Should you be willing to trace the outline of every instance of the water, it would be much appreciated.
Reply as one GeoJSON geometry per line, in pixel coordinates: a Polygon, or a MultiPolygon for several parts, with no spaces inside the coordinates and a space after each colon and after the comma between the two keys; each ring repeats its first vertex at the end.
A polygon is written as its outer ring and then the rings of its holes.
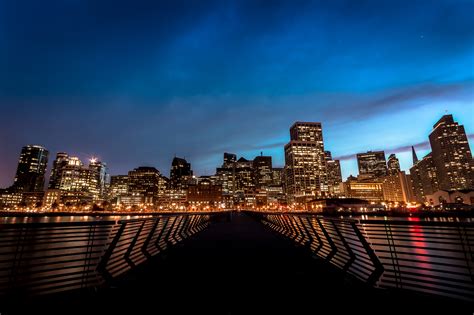
{"type": "Polygon", "coordinates": [[[75,215],[67,216],[61,215],[63,216],[6,216],[0,217],[0,224],[8,224],[31,223],[52,223],[75,222],[82,222],[105,221],[111,221],[128,220],[144,218],[149,218],[153,216],[149,215],[112,215],[106,216],[84,215],[75,215]]]}

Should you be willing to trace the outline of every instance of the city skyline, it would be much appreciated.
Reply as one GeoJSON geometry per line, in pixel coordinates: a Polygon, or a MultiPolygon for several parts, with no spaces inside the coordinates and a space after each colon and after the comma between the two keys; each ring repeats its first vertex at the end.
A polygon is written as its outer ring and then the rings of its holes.
{"type": "Polygon", "coordinates": [[[343,178],[356,173],[355,159],[349,159],[348,154],[384,149],[388,154],[402,150],[399,158],[403,170],[410,167],[409,145],[418,144],[418,151],[427,145],[425,136],[431,129],[432,123],[447,110],[463,124],[472,141],[474,126],[473,97],[474,23],[468,12],[474,11],[473,3],[452,1],[422,2],[400,1],[389,3],[377,1],[353,2],[302,2],[297,6],[290,3],[243,1],[236,3],[220,3],[201,1],[192,5],[175,2],[165,5],[158,1],[129,5],[120,1],[95,3],[71,2],[60,4],[7,1],[0,3],[1,20],[0,27],[0,120],[0,186],[7,186],[13,177],[17,150],[27,143],[40,143],[52,152],[67,151],[84,158],[96,155],[109,163],[111,173],[119,174],[139,165],[153,165],[167,173],[173,155],[184,156],[191,160],[197,174],[211,173],[224,151],[235,152],[247,157],[258,155],[260,151],[273,156],[275,165],[283,166],[282,144],[287,142],[287,126],[298,120],[322,122],[326,144],[334,156],[342,159],[343,178]]]}
{"type": "MultiPolygon", "coordinates": [[[[400,164],[400,168],[410,174],[410,169],[413,165],[412,154],[412,147],[414,147],[419,157],[424,157],[430,150],[429,139],[420,143],[410,144],[392,149],[381,148],[375,149],[368,149],[365,151],[356,152],[341,156],[334,156],[334,160],[340,161],[341,165],[342,179],[344,180],[350,176],[355,176],[360,175],[357,156],[361,154],[363,155],[372,152],[383,151],[387,159],[390,154],[396,154],[397,159],[404,160],[400,164]],[[345,169],[347,162],[353,164],[349,171],[345,169]]],[[[129,169],[119,172],[109,171],[116,169],[112,165],[108,165],[109,175],[121,175],[126,174],[132,169],[143,166],[146,167],[155,167],[168,178],[172,168],[172,162],[178,158],[176,154],[169,158],[169,166],[160,168],[153,164],[135,164],[129,169]]],[[[100,154],[76,154],[72,151],[67,153],[74,156],[87,163],[97,160],[102,162],[111,163],[102,158],[100,154]]],[[[193,167],[193,171],[198,176],[206,176],[214,174],[222,158],[224,152],[216,153],[216,164],[207,172],[203,173],[193,167]]],[[[65,150],[53,151],[50,150],[51,157],[47,164],[45,180],[46,179],[45,187],[50,179],[53,167],[54,157],[57,153],[65,152],[65,150]]],[[[253,151],[256,155],[245,155],[238,152],[235,154],[239,157],[248,158],[252,159],[264,153],[278,162],[280,157],[268,154],[264,151],[253,151]]],[[[4,176],[0,176],[0,188],[6,188],[12,185],[13,180],[4,176]]],[[[282,165],[274,163],[274,167],[278,168],[284,167],[284,147],[281,159],[283,159],[282,165]]],[[[18,161],[17,157],[11,169],[10,167],[10,172],[15,173],[18,161]]],[[[48,149],[48,147],[38,143],[24,144],[22,147],[29,145],[36,146],[41,146],[48,149]]],[[[474,137],[473,133],[467,135],[469,145],[474,137]]],[[[199,166],[199,161],[192,161],[184,155],[183,158],[188,159],[193,165],[198,164],[199,166]]],[[[330,142],[323,134],[324,142],[326,143],[330,142]]],[[[280,144],[283,148],[285,143],[280,144]]],[[[236,151],[228,150],[232,152],[236,151]]]]}
{"type": "MultiPolygon", "coordinates": [[[[352,176],[360,176],[361,173],[359,157],[374,154],[382,154],[383,158],[382,167],[389,167],[389,159],[392,155],[396,158],[398,167],[409,174],[414,164],[413,157],[414,154],[421,158],[430,152],[430,142],[427,140],[421,143],[405,146],[392,150],[388,150],[383,148],[377,149],[371,149],[364,151],[348,154],[344,156],[329,158],[334,160],[341,164],[340,168],[343,180],[352,176]],[[342,165],[349,160],[355,164],[355,171],[349,174],[344,169],[342,165]],[[406,160],[408,167],[404,168],[402,163],[400,163],[400,155],[406,160]],[[410,155],[406,158],[404,155],[410,155]]],[[[100,158],[99,155],[85,155],[81,156],[73,153],[66,153],[62,150],[56,152],[50,151],[51,156],[46,165],[45,182],[44,188],[48,188],[48,182],[51,181],[51,174],[55,166],[55,162],[54,157],[56,154],[74,157],[86,163],[108,163],[107,161],[100,158]]],[[[225,158],[229,154],[245,159],[249,157],[239,153],[235,153],[221,152],[218,156],[218,161],[211,171],[204,173],[197,172],[193,167],[191,171],[197,177],[214,175],[218,169],[223,153],[225,158]]],[[[163,169],[157,168],[160,173],[170,179],[172,178],[173,166],[176,161],[183,161],[186,163],[187,156],[179,157],[176,154],[170,158],[169,167],[163,169]]],[[[111,167],[107,166],[108,176],[115,176],[127,174],[129,171],[138,167],[148,167],[155,168],[156,165],[141,164],[141,165],[135,164],[133,167],[120,173],[109,172],[111,167]]],[[[30,146],[35,147],[39,147],[46,150],[49,149],[41,144],[25,144],[21,149],[20,160],[24,149],[30,146]]],[[[470,140],[474,138],[472,134],[466,134],[469,147],[470,145],[470,140]]],[[[7,184],[0,188],[6,188],[12,185],[12,181],[8,182],[8,179],[4,180],[7,184]]],[[[261,151],[254,155],[249,159],[257,158],[265,152],[261,151]]],[[[290,133],[296,124],[302,123],[306,124],[308,123],[296,121],[289,129],[290,133]]],[[[274,164],[273,168],[283,168],[285,164],[283,161],[283,165],[274,164]]],[[[12,169],[15,173],[18,162],[17,158],[15,165],[12,169]]],[[[327,139],[324,135],[324,131],[322,131],[324,142],[327,143],[327,139]]],[[[265,154],[267,156],[274,160],[274,156],[265,154]]],[[[194,165],[198,161],[188,161],[194,165]]],[[[282,143],[283,151],[285,150],[285,143],[282,143]]],[[[328,154],[333,155],[329,147],[328,154]]],[[[317,125],[322,126],[322,123],[316,122],[317,125]]],[[[287,137],[291,141],[293,136],[287,137]]]]}

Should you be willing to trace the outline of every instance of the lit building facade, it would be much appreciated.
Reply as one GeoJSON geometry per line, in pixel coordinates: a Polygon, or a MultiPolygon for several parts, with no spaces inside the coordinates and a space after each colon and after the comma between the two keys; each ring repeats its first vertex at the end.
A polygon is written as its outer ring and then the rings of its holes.
{"type": "Polygon", "coordinates": [[[416,201],[421,203],[425,202],[425,196],[432,194],[439,189],[437,174],[437,170],[432,157],[432,153],[428,153],[423,159],[417,161],[417,163],[410,168],[411,181],[413,193],[416,201]]]}
{"type": "MultiPolygon", "coordinates": [[[[158,197],[160,189],[161,175],[157,169],[153,167],[139,167],[128,172],[128,194],[134,196],[138,196],[142,197],[140,203],[147,204],[156,204],[158,197]]],[[[136,198],[133,200],[137,200],[140,198],[136,198]]]]}
{"type": "Polygon", "coordinates": [[[400,166],[399,160],[396,156],[395,154],[391,154],[388,159],[387,162],[387,167],[388,175],[395,175],[399,173],[401,171],[400,166]]]}
{"type": "Polygon", "coordinates": [[[254,158],[253,163],[255,185],[257,189],[263,189],[268,186],[272,184],[273,179],[272,168],[272,156],[265,156],[261,155],[254,158]]]}
{"type": "Polygon", "coordinates": [[[61,198],[62,194],[60,189],[47,189],[44,195],[43,204],[46,207],[51,208],[59,206],[61,203],[61,198]]]}
{"type": "Polygon", "coordinates": [[[444,115],[434,126],[432,131],[429,136],[430,143],[432,150],[432,155],[433,163],[436,168],[436,172],[438,181],[439,189],[447,191],[469,189],[474,189],[474,162],[464,127],[455,122],[452,115],[444,115]]]}
{"type": "Polygon", "coordinates": [[[338,196],[342,194],[340,189],[342,181],[342,176],[340,164],[340,160],[333,160],[332,155],[330,151],[325,151],[325,156],[327,172],[328,190],[329,196],[338,196]]]}
{"type": "Polygon", "coordinates": [[[12,189],[23,192],[39,192],[44,191],[45,177],[49,153],[44,147],[36,145],[28,145],[23,147],[21,151],[17,169],[12,189]]]}
{"type": "Polygon", "coordinates": [[[170,184],[172,189],[177,190],[185,190],[189,182],[192,178],[193,172],[191,168],[191,164],[189,163],[183,158],[174,157],[171,167],[170,174],[170,184]]]}
{"type": "Polygon", "coordinates": [[[387,167],[385,155],[384,151],[369,151],[369,152],[357,154],[357,160],[358,164],[359,176],[362,179],[367,179],[378,178],[383,177],[387,175],[387,167]]]}
{"type": "Polygon", "coordinates": [[[403,203],[407,203],[411,202],[415,200],[412,189],[411,176],[402,171],[398,172],[398,173],[384,177],[382,183],[383,192],[384,200],[390,202],[403,203]]]}
{"type": "Polygon", "coordinates": [[[379,203],[384,201],[383,187],[383,183],[379,181],[361,180],[354,177],[349,177],[347,181],[343,183],[344,195],[348,198],[354,198],[366,200],[375,203],[379,203]]]}
{"type": "Polygon", "coordinates": [[[99,176],[96,170],[83,165],[82,161],[78,157],[70,156],[68,158],[68,164],[62,168],[59,177],[59,188],[62,192],[62,202],[65,204],[82,205],[86,205],[99,200],[99,176]]]}
{"type": "Polygon", "coordinates": [[[304,202],[315,197],[319,197],[326,196],[328,192],[327,172],[325,158],[322,128],[321,123],[317,122],[296,122],[290,129],[290,142],[285,145],[285,158],[286,192],[288,197],[288,201],[292,203],[297,202],[304,202]]]}
{"type": "Polygon", "coordinates": [[[109,190],[109,198],[112,199],[116,198],[119,196],[127,195],[128,193],[128,175],[113,175],[115,176],[111,176],[109,190]]]}
{"type": "Polygon", "coordinates": [[[48,189],[59,189],[60,187],[60,182],[62,171],[63,168],[69,164],[69,156],[67,153],[63,152],[58,152],[55,159],[53,162],[53,165],[51,171],[48,187],[48,189]]]}
{"type": "Polygon", "coordinates": [[[186,199],[188,204],[188,208],[195,210],[208,210],[221,208],[223,207],[222,202],[223,198],[222,193],[222,186],[213,182],[211,179],[208,178],[199,180],[197,183],[188,185],[186,199]]]}

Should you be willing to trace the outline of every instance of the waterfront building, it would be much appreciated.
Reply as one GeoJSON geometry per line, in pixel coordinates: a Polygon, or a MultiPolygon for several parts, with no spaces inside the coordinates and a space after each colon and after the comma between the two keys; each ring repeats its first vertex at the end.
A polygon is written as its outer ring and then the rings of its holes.
{"type": "Polygon", "coordinates": [[[411,182],[412,186],[412,190],[415,198],[417,202],[424,203],[426,196],[432,194],[439,189],[437,174],[437,170],[432,157],[432,153],[429,153],[410,168],[411,182]]]}
{"type": "Polygon", "coordinates": [[[327,172],[325,158],[323,136],[321,123],[317,122],[295,122],[290,129],[290,142],[285,145],[285,160],[286,190],[289,202],[294,203],[305,202],[316,197],[326,196],[328,192],[327,172]]]}
{"type": "Polygon", "coordinates": [[[125,195],[128,193],[128,175],[115,175],[111,177],[109,189],[109,198],[112,199],[125,195]]]}
{"type": "Polygon", "coordinates": [[[442,190],[450,191],[455,190],[474,189],[474,162],[464,127],[455,122],[452,115],[444,115],[434,126],[432,131],[429,136],[432,153],[433,164],[436,169],[437,178],[439,187],[442,190]]]}
{"type": "Polygon", "coordinates": [[[398,203],[407,203],[411,202],[415,200],[412,189],[411,176],[406,174],[404,171],[400,171],[395,174],[389,175],[383,178],[382,183],[383,192],[384,200],[389,202],[398,203]]]}
{"type": "MultiPolygon", "coordinates": [[[[158,196],[160,189],[160,185],[162,185],[162,178],[160,172],[154,167],[148,167],[142,166],[128,172],[128,194],[135,196],[141,196],[143,200],[139,203],[148,204],[156,204],[158,196]]],[[[138,200],[138,198],[134,198],[133,200],[138,200]]]]}
{"type": "Polygon", "coordinates": [[[28,145],[22,148],[19,159],[16,173],[12,189],[23,192],[39,192],[44,191],[45,177],[49,153],[44,147],[37,145],[28,145]]]}
{"type": "Polygon", "coordinates": [[[177,190],[185,190],[189,182],[192,178],[193,172],[191,168],[191,164],[189,163],[183,158],[174,157],[171,167],[170,174],[170,184],[172,189],[177,190]]]}
{"type": "Polygon", "coordinates": [[[379,180],[362,180],[351,176],[343,183],[343,187],[344,195],[348,198],[354,198],[366,200],[373,203],[380,203],[384,201],[383,187],[383,183],[379,180]]]}
{"type": "Polygon", "coordinates": [[[391,154],[388,159],[387,162],[387,167],[388,175],[396,175],[401,171],[400,166],[399,160],[396,156],[395,154],[391,154]]]}
{"type": "Polygon", "coordinates": [[[188,204],[188,208],[195,210],[208,210],[222,208],[222,186],[214,182],[209,178],[203,178],[195,183],[189,185],[187,191],[186,200],[188,204]]]}
{"type": "Polygon", "coordinates": [[[379,178],[383,177],[387,175],[387,167],[385,155],[384,151],[369,151],[365,153],[361,153],[357,154],[357,158],[359,173],[359,179],[372,179],[379,178]]]}
{"type": "Polygon", "coordinates": [[[325,156],[327,173],[328,187],[328,192],[330,196],[337,196],[341,195],[340,186],[342,182],[342,176],[340,164],[340,160],[333,160],[332,155],[330,151],[325,151],[325,156]]]}
{"type": "Polygon", "coordinates": [[[254,158],[252,166],[254,170],[254,174],[255,184],[256,189],[264,189],[268,186],[272,184],[273,179],[272,164],[272,156],[265,156],[261,155],[254,158]]]}

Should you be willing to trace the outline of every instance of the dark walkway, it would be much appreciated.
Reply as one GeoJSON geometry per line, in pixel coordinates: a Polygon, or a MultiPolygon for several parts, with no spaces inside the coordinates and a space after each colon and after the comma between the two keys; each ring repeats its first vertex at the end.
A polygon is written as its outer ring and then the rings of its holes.
{"type": "Polygon", "coordinates": [[[77,313],[86,314],[98,313],[105,314],[245,314],[253,313],[264,314],[284,313],[291,314],[339,313],[348,311],[352,314],[362,311],[372,313],[380,313],[381,308],[398,309],[408,313],[415,312],[413,302],[425,308],[435,308],[444,301],[434,303],[429,299],[412,296],[408,299],[404,296],[395,295],[368,288],[355,281],[344,278],[343,274],[322,261],[311,258],[311,254],[304,248],[294,246],[292,242],[271,232],[258,222],[244,214],[233,213],[221,216],[206,230],[185,241],[181,244],[138,268],[116,283],[113,288],[104,289],[96,293],[69,295],[54,301],[43,300],[35,306],[41,312],[66,314],[63,307],[74,309],[77,313]]]}

